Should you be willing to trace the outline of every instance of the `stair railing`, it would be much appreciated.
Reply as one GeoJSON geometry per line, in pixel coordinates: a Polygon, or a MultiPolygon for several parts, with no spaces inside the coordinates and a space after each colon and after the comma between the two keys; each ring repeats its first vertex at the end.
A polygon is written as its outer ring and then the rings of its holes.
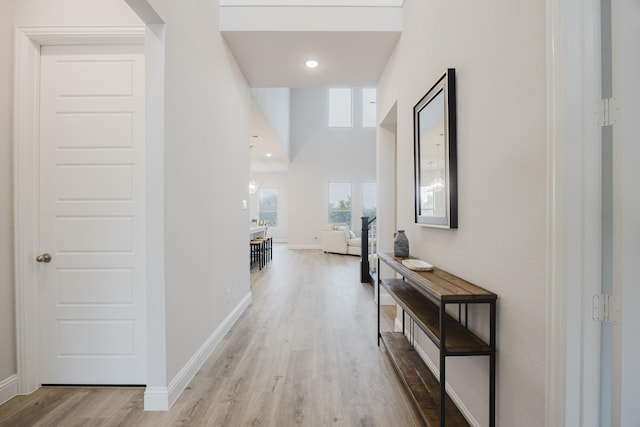
{"type": "Polygon", "coordinates": [[[377,263],[370,264],[370,255],[375,254],[376,252],[376,225],[377,227],[376,217],[370,219],[367,215],[360,218],[362,222],[361,233],[361,262],[360,275],[361,283],[373,283],[372,273],[377,275],[376,269],[377,263]]]}

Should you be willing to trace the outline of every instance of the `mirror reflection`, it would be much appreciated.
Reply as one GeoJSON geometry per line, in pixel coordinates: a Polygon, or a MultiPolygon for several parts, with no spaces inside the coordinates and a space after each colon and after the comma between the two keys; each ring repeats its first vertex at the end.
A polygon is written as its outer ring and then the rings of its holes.
{"type": "Polygon", "coordinates": [[[420,216],[441,217],[446,217],[446,199],[444,190],[446,177],[445,168],[445,143],[444,132],[445,128],[444,111],[444,92],[440,91],[424,109],[419,112],[420,146],[420,216]]]}

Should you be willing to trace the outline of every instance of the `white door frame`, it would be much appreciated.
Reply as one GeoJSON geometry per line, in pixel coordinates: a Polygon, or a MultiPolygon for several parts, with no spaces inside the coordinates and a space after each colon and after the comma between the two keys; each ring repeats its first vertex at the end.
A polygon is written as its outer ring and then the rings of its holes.
{"type": "Polygon", "coordinates": [[[40,49],[44,45],[95,44],[145,44],[145,26],[124,27],[19,27],[16,31],[15,83],[14,110],[14,189],[15,263],[16,325],[18,394],[29,394],[40,387],[39,355],[38,267],[34,261],[39,249],[38,193],[39,173],[39,119],[40,49]]]}
{"type": "Polygon", "coordinates": [[[613,159],[614,181],[613,202],[614,223],[613,234],[613,294],[618,301],[619,323],[614,328],[612,417],[611,426],[640,426],[640,412],[638,408],[638,397],[640,393],[640,369],[638,362],[640,355],[640,340],[636,329],[640,322],[640,313],[636,306],[640,296],[640,273],[637,266],[640,255],[640,193],[637,188],[639,174],[637,161],[640,157],[640,145],[637,140],[640,133],[640,84],[637,78],[640,71],[640,58],[636,43],[640,36],[640,6],[636,0],[617,0],[611,2],[612,11],[612,64],[613,94],[615,110],[613,130],[614,155],[613,159]]]}
{"type": "Polygon", "coordinates": [[[600,324],[591,319],[592,295],[600,294],[601,232],[601,138],[596,105],[600,96],[600,0],[547,0],[547,80],[548,112],[547,283],[545,424],[549,426],[578,425],[585,427],[599,425],[600,324]]]}

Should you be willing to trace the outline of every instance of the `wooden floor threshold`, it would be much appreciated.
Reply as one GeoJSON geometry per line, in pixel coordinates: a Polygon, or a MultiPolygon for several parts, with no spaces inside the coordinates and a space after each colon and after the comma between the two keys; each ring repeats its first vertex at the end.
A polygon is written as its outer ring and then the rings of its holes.
{"type": "MultiPolygon", "coordinates": [[[[440,386],[439,382],[403,334],[398,332],[386,332],[381,334],[382,341],[393,364],[397,371],[425,424],[429,427],[440,427],[440,386]]],[[[445,408],[446,408],[445,421],[445,426],[458,427],[470,426],[469,424],[449,396],[447,394],[445,408]]]]}

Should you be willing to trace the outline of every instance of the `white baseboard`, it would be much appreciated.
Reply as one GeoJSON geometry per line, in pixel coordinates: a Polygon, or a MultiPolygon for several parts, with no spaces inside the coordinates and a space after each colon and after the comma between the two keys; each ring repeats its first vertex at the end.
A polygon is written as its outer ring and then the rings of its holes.
{"type": "Polygon", "coordinates": [[[314,244],[310,245],[306,244],[289,244],[287,249],[298,250],[311,250],[322,249],[322,245],[320,244],[314,244]]]}
{"type": "Polygon", "coordinates": [[[144,411],[167,411],[176,401],[191,381],[197,372],[206,361],[227,333],[251,303],[252,299],[251,293],[248,293],[216,330],[210,336],[179,372],[169,384],[168,387],[147,387],[144,396],[144,411]]]}
{"type": "Polygon", "coordinates": [[[402,324],[401,320],[396,317],[395,320],[395,324],[394,322],[395,327],[394,332],[402,332],[402,324]]]}
{"type": "Polygon", "coordinates": [[[170,408],[168,388],[166,387],[146,387],[144,394],[144,411],[166,411],[170,408]]]}
{"type": "MultiPolygon", "coordinates": [[[[395,300],[390,295],[386,294],[382,294],[379,296],[380,300],[380,305],[395,305],[397,304],[395,300]]],[[[374,295],[374,301],[377,305],[377,301],[374,295]]]]}
{"type": "MultiPolygon", "coordinates": [[[[481,427],[480,423],[475,419],[459,397],[447,381],[445,385],[447,393],[471,426],[476,427],[481,427]]],[[[439,369],[437,365],[431,361],[420,345],[416,342],[414,345],[415,350],[421,358],[427,365],[436,378],[439,378],[439,369]]],[[[402,324],[400,320],[396,318],[395,327],[398,332],[402,332],[402,324]]],[[[410,340],[410,335],[407,330],[405,334],[410,340]]]]}
{"type": "Polygon", "coordinates": [[[396,305],[396,301],[388,294],[382,294],[381,292],[380,299],[380,304],[383,305],[396,305]]]}
{"type": "Polygon", "coordinates": [[[6,402],[18,394],[18,382],[17,375],[13,375],[1,381],[0,382],[0,405],[6,402]]]}

